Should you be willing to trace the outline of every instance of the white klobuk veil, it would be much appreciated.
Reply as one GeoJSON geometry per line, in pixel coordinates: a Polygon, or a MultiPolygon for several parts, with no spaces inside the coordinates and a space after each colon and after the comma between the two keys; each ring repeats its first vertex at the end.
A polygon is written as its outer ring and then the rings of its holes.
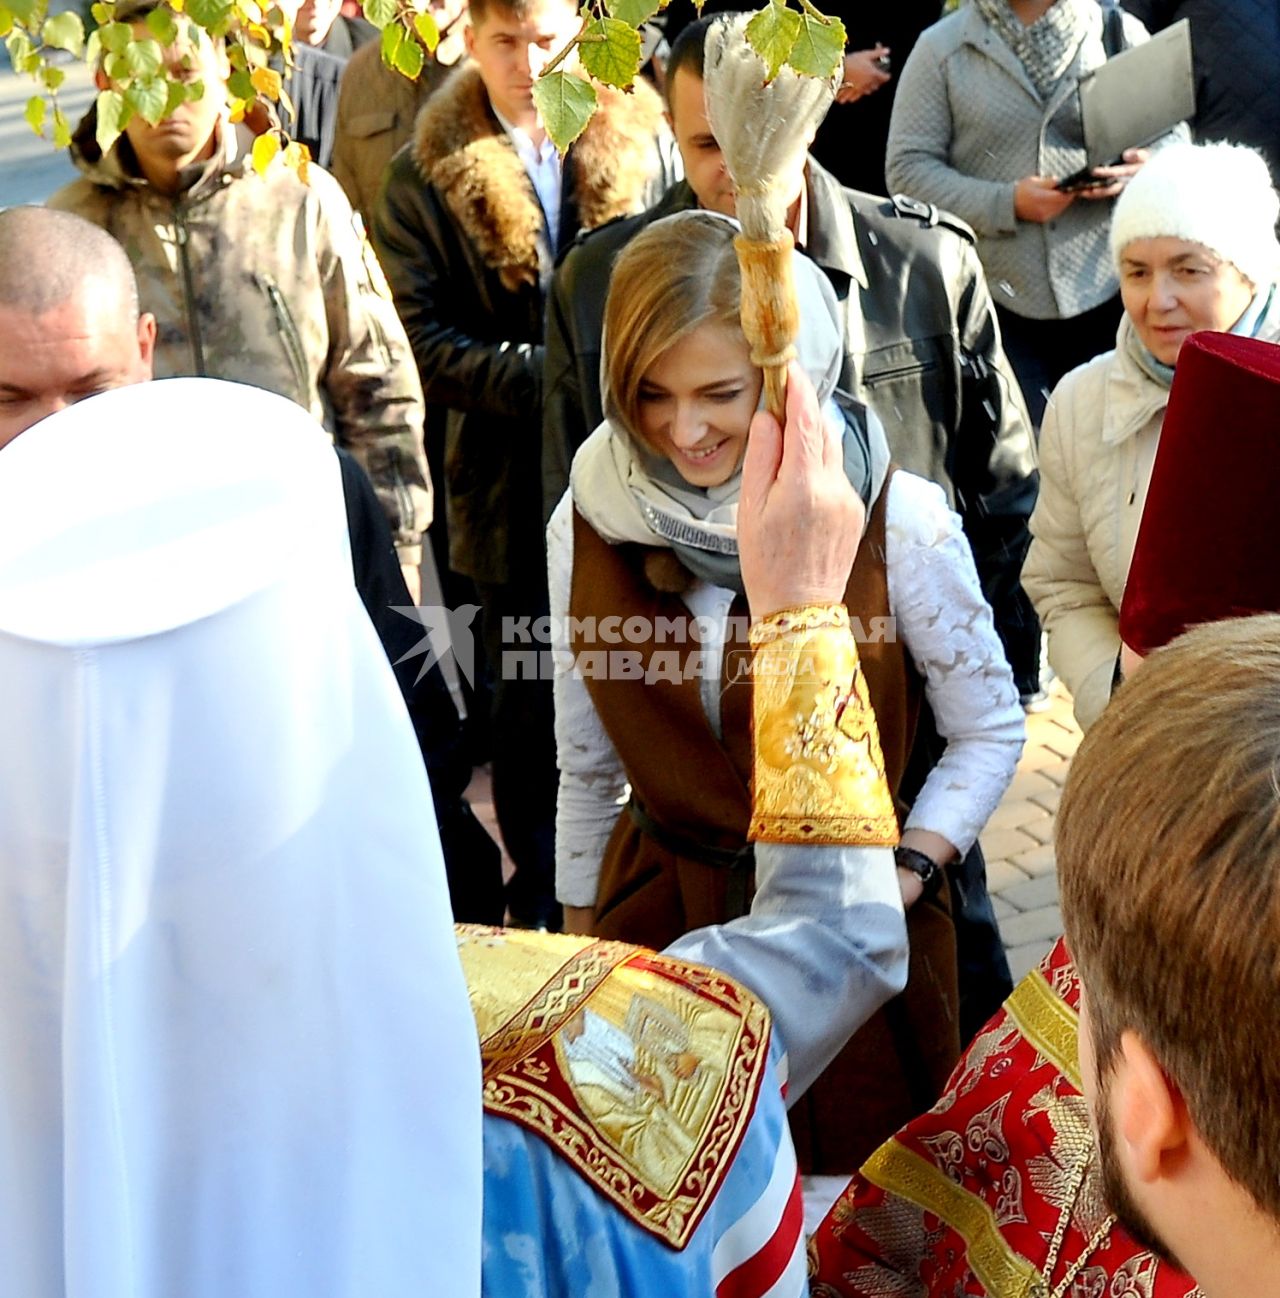
{"type": "Polygon", "coordinates": [[[353,587],[338,464],[321,429],[294,404],[248,386],[180,378],[107,392],[50,417],[0,451],[0,1246],[5,1292],[30,1298],[465,1298],[479,1294],[482,1159],[479,1055],[454,937],[437,832],[423,764],[387,661],[353,587]]]}

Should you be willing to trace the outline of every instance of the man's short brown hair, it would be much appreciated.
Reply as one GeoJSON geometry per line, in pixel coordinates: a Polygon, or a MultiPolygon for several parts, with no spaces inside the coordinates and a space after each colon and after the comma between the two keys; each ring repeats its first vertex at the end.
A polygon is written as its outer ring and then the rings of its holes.
{"type": "Polygon", "coordinates": [[[1201,626],[1152,656],[1116,697],[1083,742],[1071,768],[1057,822],[1057,858],[1067,936],[1088,995],[1099,1074],[1104,1077],[1114,1062],[1121,1032],[1134,1031],[1181,1090],[1197,1129],[1226,1171],[1271,1217],[1280,1219],[1280,1055],[1277,1013],[1280,1002],[1280,616],[1261,616],[1201,626]]]}
{"type": "MultiPolygon", "coordinates": [[[[468,9],[468,18],[472,28],[478,28],[491,13],[499,12],[523,22],[538,0],[469,0],[468,9]]],[[[565,3],[573,3],[575,0],[565,0],[565,3]]]]}

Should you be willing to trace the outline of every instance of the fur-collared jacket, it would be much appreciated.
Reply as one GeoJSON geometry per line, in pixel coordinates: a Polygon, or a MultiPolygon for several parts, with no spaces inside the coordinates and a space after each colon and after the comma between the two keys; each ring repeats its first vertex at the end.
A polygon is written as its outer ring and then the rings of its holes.
{"type": "MultiPolygon", "coordinates": [[[[392,159],[375,206],[372,236],[414,351],[429,406],[447,408],[446,475],[451,567],[484,583],[508,583],[516,570],[545,570],[539,485],[545,292],[556,255],[537,196],[511,141],[493,113],[477,68],[467,63],[424,104],[410,142],[392,159]]],[[[674,153],[656,92],[640,81],[631,95],[601,90],[599,111],[565,157],[559,231],[562,246],[583,230],[647,207],[675,177],[674,153]]]]}

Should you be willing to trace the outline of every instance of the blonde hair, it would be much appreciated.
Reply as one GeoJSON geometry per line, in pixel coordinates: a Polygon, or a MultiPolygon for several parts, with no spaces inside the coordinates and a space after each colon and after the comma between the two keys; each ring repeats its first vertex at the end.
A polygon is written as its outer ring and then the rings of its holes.
{"type": "Polygon", "coordinates": [[[1280,1214],[1280,1051],[1275,1050],[1277,991],[1280,987],[1280,617],[1268,615],[1201,626],[1151,656],[1131,682],[1124,685],[1081,745],[1070,770],[1057,822],[1056,853],[1067,939],[1088,994],[1092,1033],[1100,1075],[1110,1071],[1123,1031],[1135,1031],[1180,1088],[1198,1130],[1225,1170],[1275,1220],[1280,1214]]]}
{"type": "Polygon", "coordinates": [[[725,220],[705,212],[692,212],[653,223],[632,239],[614,263],[604,317],[604,408],[607,417],[647,446],[640,429],[639,392],[645,373],[663,354],[708,321],[721,323],[741,331],[739,312],[741,281],[733,240],[737,229],[725,220]]]}

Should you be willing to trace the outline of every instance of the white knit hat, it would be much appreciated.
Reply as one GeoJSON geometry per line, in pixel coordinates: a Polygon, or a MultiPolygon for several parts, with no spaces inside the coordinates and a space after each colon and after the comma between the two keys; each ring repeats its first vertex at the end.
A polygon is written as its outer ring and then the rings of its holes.
{"type": "Polygon", "coordinates": [[[1280,248],[1274,235],[1280,204],[1264,159],[1253,148],[1225,143],[1194,144],[1178,143],[1160,150],[1136,173],[1115,204],[1110,239],[1113,258],[1118,265],[1122,248],[1138,239],[1169,237],[1200,243],[1231,263],[1257,287],[1273,283],[1280,274],[1280,248]]]}

